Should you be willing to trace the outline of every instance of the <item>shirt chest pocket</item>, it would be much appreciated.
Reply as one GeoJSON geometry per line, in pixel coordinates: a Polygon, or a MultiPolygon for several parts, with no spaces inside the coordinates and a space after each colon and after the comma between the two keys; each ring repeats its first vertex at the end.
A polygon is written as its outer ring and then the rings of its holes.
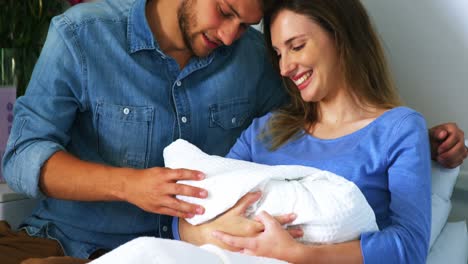
{"type": "Polygon", "coordinates": [[[153,123],[154,108],[147,106],[133,106],[117,105],[102,103],[98,103],[96,113],[98,137],[98,151],[102,158],[110,165],[122,167],[143,168],[147,167],[150,151],[150,145],[153,123]]]}
{"type": "Polygon", "coordinates": [[[231,129],[237,128],[245,126],[245,121],[251,116],[250,105],[248,99],[237,99],[229,102],[222,103],[218,104],[214,104],[210,106],[210,127],[220,127],[226,130],[231,129]]]}
{"type": "Polygon", "coordinates": [[[210,105],[209,140],[212,143],[209,148],[211,153],[218,155],[224,155],[228,152],[230,148],[235,142],[241,133],[250,123],[252,114],[251,105],[248,99],[236,99],[226,102],[210,105]]]}

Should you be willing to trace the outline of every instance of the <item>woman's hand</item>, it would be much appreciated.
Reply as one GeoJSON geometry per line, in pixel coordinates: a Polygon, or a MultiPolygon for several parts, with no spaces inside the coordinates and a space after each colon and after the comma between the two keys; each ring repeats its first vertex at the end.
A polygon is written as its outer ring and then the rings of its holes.
{"type": "MultiPolygon", "coordinates": [[[[260,191],[255,193],[248,193],[237,202],[235,206],[228,211],[209,222],[197,226],[193,226],[183,219],[179,219],[179,231],[181,240],[197,245],[209,244],[213,244],[219,247],[233,251],[240,251],[241,248],[229,245],[215,238],[212,234],[215,230],[221,231],[225,234],[231,235],[237,237],[253,237],[264,231],[264,226],[262,222],[248,219],[245,215],[247,209],[261,197],[260,191]]],[[[276,217],[276,221],[281,225],[291,223],[295,218],[290,214],[276,217]]],[[[291,236],[298,237],[302,236],[302,230],[295,228],[297,229],[291,229],[291,236]]]]}
{"type": "Polygon", "coordinates": [[[226,233],[237,236],[252,236],[257,234],[263,230],[263,224],[245,217],[245,213],[248,207],[250,206],[260,198],[261,192],[255,193],[248,193],[237,202],[235,206],[228,211],[209,222],[197,226],[193,226],[183,219],[179,219],[179,231],[181,240],[197,245],[209,244],[213,244],[232,251],[238,251],[241,249],[237,248],[231,247],[214,238],[211,234],[214,230],[221,230],[226,233]]]}
{"type": "Polygon", "coordinates": [[[254,236],[246,237],[236,236],[217,230],[212,232],[213,237],[234,248],[240,248],[243,253],[251,255],[270,257],[284,260],[288,260],[288,255],[291,254],[293,248],[302,246],[292,237],[298,237],[302,236],[302,230],[296,229],[285,230],[279,220],[283,222],[291,222],[297,217],[293,214],[286,215],[276,219],[265,212],[263,212],[255,218],[264,225],[264,230],[254,236]]]}

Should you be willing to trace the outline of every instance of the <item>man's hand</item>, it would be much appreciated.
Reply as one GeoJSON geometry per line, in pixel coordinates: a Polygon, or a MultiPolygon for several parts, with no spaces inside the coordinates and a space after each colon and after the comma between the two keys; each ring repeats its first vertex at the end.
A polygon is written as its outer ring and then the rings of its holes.
{"type": "Polygon", "coordinates": [[[464,159],[468,156],[468,151],[464,143],[464,132],[454,123],[446,123],[434,127],[429,130],[430,141],[431,147],[431,155],[432,159],[436,161],[445,167],[452,168],[456,167],[462,164],[464,159]]]}
{"type": "Polygon", "coordinates": [[[189,196],[201,198],[206,198],[208,194],[206,190],[197,187],[176,183],[180,180],[200,180],[204,179],[204,175],[200,172],[186,169],[178,169],[158,168],[154,168],[139,170],[132,170],[133,173],[127,176],[126,184],[123,187],[123,199],[149,212],[187,218],[193,217],[196,214],[203,214],[205,209],[201,206],[188,203],[180,200],[175,197],[177,195],[189,196]]]}

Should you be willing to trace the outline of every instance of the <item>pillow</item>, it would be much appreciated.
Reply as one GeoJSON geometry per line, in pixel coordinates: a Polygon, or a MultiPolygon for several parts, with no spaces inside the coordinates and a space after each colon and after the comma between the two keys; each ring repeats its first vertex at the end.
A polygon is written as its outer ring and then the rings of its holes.
{"type": "Polygon", "coordinates": [[[436,162],[432,161],[432,193],[437,195],[444,200],[449,201],[451,197],[460,169],[459,167],[452,169],[445,168],[436,162]]]}
{"type": "Polygon", "coordinates": [[[438,264],[442,263],[459,264],[466,264],[468,259],[467,253],[468,243],[468,236],[467,229],[465,221],[453,223],[447,223],[443,229],[440,235],[435,242],[428,255],[427,264],[438,264]]]}
{"type": "Polygon", "coordinates": [[[452,169],[445,168],[436,162],[432,161],[432,167],[431,171],[432,175],[431,179],[432,187],[432,199],[431,204],[432,214],[431,233],[430,242],[429,246],[432,247],[435,241],[439,235],[447,220],[452,206],[450,201],[452,194],[460,169],[459,167],[452,169]]]}
{"type": "Polygon", "coordinates": [[[431,234],[429,248],[431,248],[434,242],[439,235],[447,220],[452,206],[451,201],[447,201],[441,198],[437,194],[432,194],[432,199],[431,203],[432,207],[432,215],[431,230],[431,234]]]}

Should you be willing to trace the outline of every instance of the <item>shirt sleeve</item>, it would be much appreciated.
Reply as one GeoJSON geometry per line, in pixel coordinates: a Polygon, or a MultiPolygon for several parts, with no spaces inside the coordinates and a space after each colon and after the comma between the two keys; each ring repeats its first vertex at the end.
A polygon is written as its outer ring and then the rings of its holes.
{"type": "Polygon", "coordinates": [[[69,129],[74,121],[76,113],[79,109],[84,107],[82,103],[84,95],[82,87],[83,66],[82,57],[78,50],[79,44],[64,17],[60,16],[53,19],[49,29],[48,36],[35,67],[25,95],[16,100],[14,111],[14,121],[2,163],[4,175],[10,187],[14,190],[32,197],[42,197],[43,195],[38,187],[38,183],[41,169],[44,163],[57,151],[64,150],[69,140],[69,129]]]}
{"type": "Polygon", "coordinates": [[[388,159],[388,187],[391,201],[389,205],[391,224],[379,231],[361,234],[361,248],[365,263],[425,263],[427,255],[430,236],[431,214],[431,192],[430,153],[428,133],[424,118],[415,112],[403,117],[401,122],[396,124],[389,139],[387,147],[388,159]]]}

